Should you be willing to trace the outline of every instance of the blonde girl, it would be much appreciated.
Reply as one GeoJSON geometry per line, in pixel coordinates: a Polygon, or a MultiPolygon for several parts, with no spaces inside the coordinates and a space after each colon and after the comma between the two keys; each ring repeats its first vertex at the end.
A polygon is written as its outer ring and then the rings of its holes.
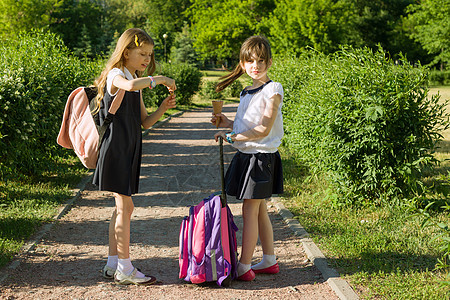
{"type": "Polygon", "coordinates": [[[215,134],[215,141],[220,136],[230,143],[237,151],[232,160],[226,174],[226,193],[239,199],[243,199],[242,211],[244,220],[242,242],[242,250],[238,265],[238,280],[249,281],[255,279],[255,274],[262,273],[274,274],[280,272],[274,251],[273,228],[267,211],[266,200],[274,194],[279,194],[283,192],[283,179],[281,161],[277,148],[280,144],[283,136],[283,126],[281,110],[283,95],[283,89],[280,83],[272,82],[267,75],[268,70],[272,63],[270,44],[263,36],[252,36],[243,43],[240,50],[240,61],[236,68],[218,84],[216,90],[221,91],[246,72],[252,80],[252,85],[247,87],[241,92],[240,101],[234,121],[230,120],[224,114],[214,114],[211,120],[213,125],[220,118],[219,126],[232,129],[232,131],[221,131],[215,134]],[[251,266],[251,262],[259,235],[263,251],[263,259],[258,264],[251,266]]]}
{"type": "Polygon", "coordinates": [[[113,192],[116,206],[112,216],[109,228],[109,251],[107,264],[103,269],[103,277],[113,279],[120,284],[150,284],[156,282],[156,277],[145,275],[135,268],[131,262],[129,250],[130,238],[130,221],[134,206],[131,195],[138,192],[142,145],[141,127],[148,129],[160,118],[167,109],[175,107],[176,102],[173,92],[176,88],[175,81],[170,78],[162,76],[151,76],[155,69],[154,41],[144,30],[133,28],[125,31],[119,39],[115,49],[104,70],[94,83],[98,90],[97,101],[97,109],[102,123],[107,117],[113,119],[104,135],[99,153],[98,162],[94,174],[93,183],[98,186],[100,190],[113,192]],[[153,88],[158,84],[164,84],[171,94],[166,98],[155,112],[149,115],[143,102],[141,90],[148,87],[153,88]],[[113,115],[108,112],[112,102],[120,90],[125,94],[117,112],[113,115]],[[142,77],[145,72],[150,76],[142,77]]]}

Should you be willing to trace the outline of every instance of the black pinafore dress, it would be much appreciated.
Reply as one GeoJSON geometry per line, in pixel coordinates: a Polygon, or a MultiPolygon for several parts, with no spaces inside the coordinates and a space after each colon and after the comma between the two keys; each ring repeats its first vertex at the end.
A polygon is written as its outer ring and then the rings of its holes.
{"type": "MultiPolygon", "coordinates": [[[[120,107],[117,111],[104,135],[98,158],[97,166],[94,173],[93,183],[99,187],[99,190],[115,192],[124,195],[130,196],[138,192],[142,149],[142,143],[140,105],[140,92],[132,92],[126,91],[120,107]]],[[[114,98],[105,89],[105,95],[101,103],[99,114],[101,123],[107,117],[109,109],[114,98]]]]}

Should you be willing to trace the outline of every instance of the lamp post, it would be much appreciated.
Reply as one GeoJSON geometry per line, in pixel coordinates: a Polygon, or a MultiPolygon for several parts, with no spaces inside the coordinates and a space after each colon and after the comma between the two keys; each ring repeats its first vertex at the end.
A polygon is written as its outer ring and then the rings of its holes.
{"type": "Polygon", "coordinates": [[[165,34],[163,34],[164,44],[164,56],[165,62],[167,62],[166,49],[166,41],[168,36],[165,32],[165,34]]]}

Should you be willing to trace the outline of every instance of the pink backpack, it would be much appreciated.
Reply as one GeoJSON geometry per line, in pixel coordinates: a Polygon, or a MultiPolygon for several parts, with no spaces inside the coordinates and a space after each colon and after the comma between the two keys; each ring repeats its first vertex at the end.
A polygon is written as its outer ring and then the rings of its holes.
{"type": "MultiPolygon", "coordinates": [[[[98,113],[94,115],[90,112],[94,110],[96,104],[91,101],[95,98],[96,92],[93,88],[87,87],[79,87],[71,92],[66,103],[61,127],[57,139],[57,143],[63,147],[74,150],[77,155],[84,166],[90,169],[95,169],[98,157],[98,150],[101,145],[103,135],[112,120],[107,118],[101,125],[100,123],[98,113]]],[[[125,92],[124,90],[119,90],[114,99],[109,110],[113,116],[120,106],[125,92]]]]}
{"type": "Polygon", "coordinates": [[[232,280],[237,277],[237,251],[236,232],[238,229],[233,220],[233,216],[227,204],[223,206],[220,196],[214,194],[201,201],[198,205],[190,207],[189,216],[184,217],[180,228],[179,241],[179,262],[180,270],[179,277],[196,284],[207,282],[215,282],[221,286],[229,286],[232,280]]]}

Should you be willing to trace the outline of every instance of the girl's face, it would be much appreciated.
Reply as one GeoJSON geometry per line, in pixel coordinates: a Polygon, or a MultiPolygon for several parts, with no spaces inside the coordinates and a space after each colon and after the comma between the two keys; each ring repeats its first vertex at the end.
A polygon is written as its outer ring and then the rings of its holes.
{"type": "Polygon", "coordinates": [[[126,49],[124,53],[125,60],[124,63],[125,67],[133,74],[137,71],[145,71],[151,60],[151,56],[153,52],[153,45],[147,44],[146,43],[141,46],[136,48],[130,49],[126,49]]]}
{"type": "Polygon", "coordinates": [[[253,55],[250,59],[244,62],[241,62],[241,66],[245,71],[253,80],[254,81],[262,81],[264,82],[268,80],[267,73],[268,69],[271,65],[272,64],[272,60],[270,58],[268,63],[266,63],[264,59],[256,56],[257,55],[253,55]]]}

